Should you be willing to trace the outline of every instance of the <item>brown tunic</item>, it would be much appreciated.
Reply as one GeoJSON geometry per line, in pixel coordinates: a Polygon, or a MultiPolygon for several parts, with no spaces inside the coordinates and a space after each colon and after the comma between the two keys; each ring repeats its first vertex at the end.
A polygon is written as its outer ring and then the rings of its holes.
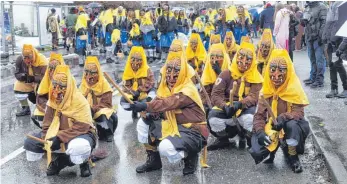
{"type": "Polygon", "coordinates": [[[46,106],[46,104],[48,100],[48,92],[47,94],[39,95],[38,93],[36,100],[36,108],[38,108],[41,112],[45,112],[46,106]]]}
{"type": "MultiPolygon", "coordinates": [[[[149,68],[147,73],[147,77],[141,78],[138,79],[138,90],[141,92],[147,92],[147,93],[154,87],[155,83],[154,75],[150,68],[149,68]]],[[[125,81],[125,86],[129,89],[131,89],[133,85],[134,81],[134,79],[130,79],[125,81]]]]}
{"type": "MultiPolygon", "coordinates": [[[[215,85],[213,87],[211,97],[212,105],[220,108],[224,108],[225,104],[230,101],[229,100],[230,91],[232,88],[234,80],[232,79],[230,70],[226,70],[221,73],[216,81],[215,85]]],[[[246,81],[245,82],[245,87],[249,87],[250,89],[248,96],[244,95],[242,100],[241,101],[243,108],[248,108],[256,105],[258,101],[259,93],[262,87],[262,83],[250,83],[246,81]]],[[[234,101],[238,101],[238,93],[241,82],[241,78],[235,81],[237,81],[237,85],[236,94],[234,94],[234,101]]]]}
{"type": "MultiPolygon", "coordinates": [[[[61,113],[59,117],[60,123],[60,125],[59,130],[57,135],[62,142],[66,143],[70,141],[72,139],[80,135],[85,134],[89,132],[92,133],[93,128],[87,123],[79,122],[75,120],[72,119],[72,126],[70,127],[69,128],[68,117],[62,114],[61,113]]],[[[52,122],[54,117],[55,109],[54,109],[49,106],[47,106],[43,122],[43,129],[42,127],[43,138],[44,138],[48,129],[52,122]]]]}
{"type": "MultiPolygon", "coordinates": [[[[291,110],[289,113],[287,107],[287,102],[279,98],[278,99],[277,112],[278,116],[282,116],[287,120],[298,120],[303,118],[304,116],[304,105],[292,104],[291,106],[291,110]]],[[[268,120],[270,116],[265,106],[263,101],[259,101],[256,114],[254,116],[253,128],[256,133],[260,130],[264,130],[265,125],[268,120]]],[[[271,107],[272,102],[272,98],[267,98],[269,99],[266,99],[268,103],[271,107]]]]}
{"type": "Polygon", "coordinates": [[[98,96],[97,96],[93,93],[92,92],[93,106],[91,108],[93,112],[94,113],[98,112],[100,109],[105,108],[112,108],[112,92],[110,91],[108,92],[107,92],[98,96]]]}
{"type": "MultiPolygon", "coordinates": [[[[208,95],[208,96],[210,99],[211,100],[212,89],[213,89],[214,84],[211,84],[204,86],[205,89],[208,95]]],[[[207,103],[207,99],[202,89],[200,89],[199,94],[200,92],[200,96],[204,105],[208,104],[207,103]]]]}
{"type": "MultiPolygon", "coordinates": [[[[29,75],[29,69],[27,65],[25,63],[22,56],[18,56],[16,60],[15,76],[18,81],[21,81],[20,76],[21,78],[21,74],[25,74],[29,75]]],[[[32,67],[34,76],[34,83],[40,83],[45,73],[47,66],[39,66],[37,67],[32,67]]],[[[21,82],[25,82],[27,81],[23,81],[21,82]]]]}

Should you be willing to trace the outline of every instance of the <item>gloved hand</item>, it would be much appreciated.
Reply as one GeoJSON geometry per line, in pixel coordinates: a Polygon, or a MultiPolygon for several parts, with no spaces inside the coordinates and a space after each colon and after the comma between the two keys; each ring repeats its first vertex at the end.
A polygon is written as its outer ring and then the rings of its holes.
{"type": "Polygon", "coordinates": [[[34,78],[35,80],[34,76],[27,76],[26,83],[30,83],[34,82],[34,78]]]}
{"type": "Polygon", "coordinates": [[[120,105],[122,106],[124,110],[129,111],[131,111],[130,104],[128,101],[126,101],[124,97],[121,97],[120,101],[120,105]]]}
{"type": "Polygon", "coordinates": [[[50,141],[52,141],[51,150],[53,151],[61,149],[60,148],[61,141],[58,136],[54,136],[54,137],[47,139],[50,141]]]}
{"type": "Polygon", "coordinates": [[[130,104],[130,109],[136,112],[141,112],[146,110],[147,108],[147,104],[144,102],[136,102],[135,100],[134,104],[130,104]]]}
{"type": "Polygon", "coordinates": [[[140,96],[140,91],[138,90],[136,91],[132,91],[133,95],[133,101],[138,101],[138,99],[140,96]]]}
{"type": "Polygon", "coordinates": [[[258,143],[263,146],[267,146],[271,144],[271,141],[269,137],[265,134],[264,130],[260,130],[262,131],[258,131],[256,134],[256,135],[258,139],[258,143]]]}
{"type": "Polygon", "coordinates": [[[226,116],[231,118],[231,117],[235,115],[238,110],[242,108],[242,103],[240,102],[233,102],[233,107],[229,106],[231,105],[226,105],[224,108],[224,110],[226,114],[226,116]]]}
{"type": "Polygon", "coordinates": [[[272,130],[280,131],[284,126],[285,124],[285,119],[286,121],[285,117],[281,116],[279,116],[275,119],[277,120],[277,124],[272,126],[272,130]]]}
{"type": "Polygon", "coordinates": [[[28,75],[24,73],[23,73],[21,74],[20,75],[20,81],[22,81],[26,82],[27,81],[27,77],[28,75]]]}
{"type": "Polygon", "coordinates": [[[342,52],[340,50],[336,50],[336,56],[339,57],[341,56],[342,52]]]}
{"type": "Polygon", "coordinates": [[[221,69],[218,63],[219,62],[214,62],[216,63],[212,64],[212,67],[213,69],[216,73],[218,76],[221,72],[221,69]]]}

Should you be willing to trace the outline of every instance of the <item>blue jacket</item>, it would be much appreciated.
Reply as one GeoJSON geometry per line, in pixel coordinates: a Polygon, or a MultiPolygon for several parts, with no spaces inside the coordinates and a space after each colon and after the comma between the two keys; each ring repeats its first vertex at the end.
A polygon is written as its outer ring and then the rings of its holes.
{"type": "Polygon", "coordinates": [[[275,10],[273,6],[271,6],[266,8],[261,12],[260,17],[260,27],[261,29],[270,28],[273,32],[274,24],[274,14],[275,10]]]}

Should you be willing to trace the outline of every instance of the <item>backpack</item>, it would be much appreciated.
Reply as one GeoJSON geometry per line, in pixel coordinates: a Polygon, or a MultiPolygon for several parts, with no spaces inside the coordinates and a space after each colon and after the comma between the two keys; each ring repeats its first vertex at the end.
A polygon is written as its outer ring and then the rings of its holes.
{"type": "Polygon", "coordinates": [[[57,23],[56,25],[57,22],[56,17],[52,15],[52,17],[51,15],[48,19],[49,29],[51,32],[57,32],[57,23]]]}

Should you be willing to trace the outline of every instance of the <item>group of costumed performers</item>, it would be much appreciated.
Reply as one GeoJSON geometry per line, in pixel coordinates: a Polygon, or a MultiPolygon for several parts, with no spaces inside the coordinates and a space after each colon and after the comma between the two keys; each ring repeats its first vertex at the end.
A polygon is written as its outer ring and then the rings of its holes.
{"type": "MultiPolygon", "coordinates": [[[[153,47],[142,46],[143,43],[154,39],[156,35],[152,17],[144,11],[132,12],[141,20],[138,25],[133,18],[130,38],[132,45],[124,69],[121,89],[112,83],[121,93],[120,105],[127,111],[131,111],[133,119],[138,119],[136,127],[138,141],[144,145],[147,155],[146,162],[136,168],[137,174],[162,169],[161,157],[166,157],[171,164],[184,160],[183,175],[193,174],[197,169],[200,151],[204,150],[200,166],[206,167],[206,152],[226,148],[233,144],[229,139],[238,136],[238,148],[249,147],[249,152],[257,165],[265,159],[264,163],[273,163],[277,151],[280,145],[294,173],[302,172],[302,168],[298,155],[304,152],[305,141],[310,131],[308,123],[304,118],[304,108],[309,102],[296,74],[290,58],[285,49],[275,49],[270,30],[265,29],[256,51],[248,36],[243,36],[239,46],[232,31],[227,31],[224,36],[210,32],[208,52],[207,54],[199,32],[192,33],[186,49],[181,40],[171,38],[171,22],[175,18],[165,6],[157,22],[167,25],[159,29],[162,37],[170,37],[170,44],[167,48],[168,55],[165,63],[160,71],[160,78],[157,85],[153,72],[147,62],[152,56],[153,47]],[[138,46],[134,39],[138,34],[143,38],[138,46]],[[215,137],[213,142],[207,144],[209,132],[215,137]]],[[[22,55],[17,58],[15,76],[17,80],[14,89],[15,95],[21,103],[22,109],[16,116],[31,115],[27,97],[36,107],[32,119],[41,129],[36,133],[29,135],[24,144],[28,161],[37,161],[47,154],[47,175],[57,175],[64,167],[80,165],[81,177],[91,176],[90,163],[93,150],[95,150],[97,141],[113,142],[118,122],[117,113],[113,106],[112,94],[113,90],[109,83],[111,79],[102,72],[98,58],[93,56],[87,56],[84,62],[84,69],[81,85],[77,88],[75,80],[61,54],[51,53],[49,61],[32,46],[25,44],[22,51],[22,55]]],[[[123,9],[119,8],[109,12],[103,12],[101,19],[105,28],[121,26],[121,22],[126,20],[134,15],[123,18],[123,9]],[[112,20],[106,19],[108,13],[112,13],[112,20]]],[[[122,50],[122,28],[112,30],[112,41],[113,47],[122,50]]],[[[240,20],[247,21],[240,12],[240,20]]],[[[181,20],[180,13],[175,15],[181,20]]]]}

